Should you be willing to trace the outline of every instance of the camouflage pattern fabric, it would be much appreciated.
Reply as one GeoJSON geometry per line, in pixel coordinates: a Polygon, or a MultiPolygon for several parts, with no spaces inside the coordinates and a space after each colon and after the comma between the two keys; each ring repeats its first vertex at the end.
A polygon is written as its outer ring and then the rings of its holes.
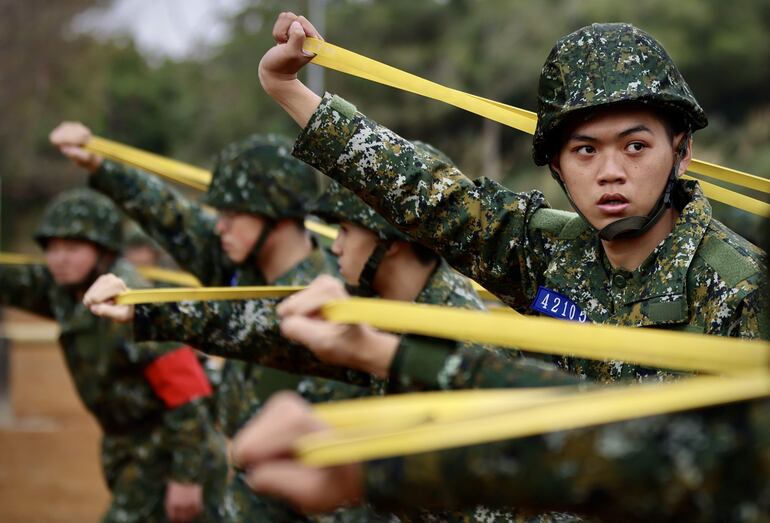
{"type": "Polygon", "coordinates": [[[374,232],[381,240],[391,240],[410,241],[407,237],[361,200],[353,193],[336,182],[331,181],[327,188],[311,207],[310,212],[331,224],[338,224],[343,221],[349,222],[374,232]]]}
{"type": "Polygon", "coordinates": [[[578,112],[612,104],[634,102],[664,109],[680,116],[691,132],[707,126],[707,118],[678,69],[664,49],[654,38],[632,25],[620,23],[596,23],[577,30],[558,41],[547,58],[541,73],[538,92],[538,123],[533,139],[533,158],[537,165],[548,165],[562,124],[578,112]]]}
{"type": "Polygon", "coordinates": [[[62,238],[86,240],[98,245],[109,251],[120,252],[123,245],[121,214],[109,199],[91,190],[85,189],[76,189],[62,193],[48,205],[34,235],[39,245],[44,248],[47,240],[54,238],[62,238]]]}
{"type": "Polygon", "coordinates": [[[291,140],[275,135],[253,135],[244,140],[227,146],[216,158],[212,181],[202,203],[219,209],[260,215],[275,220],[287,218],[303,219],[307,213],[307,204],[318,196],[319,182],[317,175],[310,167],[291,156],[291,140]]]}
{"type": "MultiPolygon", "coordinates": [[[[612,269],[594,232],[577,214],[549,209],[541,192],[516,193],[486,178],[471,181],[451,166],[356,112],[354,107],[342,99],[327,95],[298,139],[293,153],[350,189],[406,234],[438,252],[455,268],[483,285],[512,307],[527,314],[540,286],[565,295],[584,311],[589,321],[616,325],[657,327],[708,334],[767,339],[770,334],[766,301],[766,254],[712,218],[710,205],[694,181],[678,182],[681,213],[670,234],[635,272],[612,269]]],[[[657,379],[668,374],[619,362],[593,362],[556,358],[557,364],[590,379],[608,382],[623,378],[657,379]]]]}
{"type": "MultiPolygon", "coordinates": [[[[247,300],[236,302],[191,302],[160,304],[140,304],[135,307],[134,331],[136,339],[177,340],[199,347],[203,351],[225,357],[241,359],[297,373],[327,377],[361,386],[371,386],[371,392],[376,394],[477,387],[548,386],[574,384],[578,380],[541,363],[529,362],[508,351],[494,351],[484,346],[410,335],[402,335],[388,380],[376,380],[366,374],[322,363],[303,347],[289,342],[280,336],[273,300],[247,300]]],[[[417,298],[415,302],[475,309],[483,309],[483,304],[467,280],[442,261],[434,272],[417,298]]],[[[513,510],[500,511],[479,508],[457,512],[429,512],[411,509],[398,511],[401,521],[520,521],[519,516],[513,510]]],[[[320,521],[360,521],[353,512],[345,511],[322,517],[320,521]]],[[[550,521],[554,514],[540,517],[527,517],[526,521],[550,521]]],[[[239,495],[248,496],[248,489],[242,485],[245,490],[239,495]]],[[[563,521],[576,521],[564,515],[563,521]]]]}
{"type": "Polygon", "coordinates": [[[493,507],[514,506],[529,510],[568,510],[611,521],[757,522],[770,521],[770,400],[763,399],[689,412],[646,418],[596,427],[367,463],[365,467],[366,497],[376,508],[393,511],[415,505],[462,508],[481,503],[493,507]]]}
{"type": "MultiPolygon", "coordinates": [[[[483,388],[525,386],[550,386],[576,383],[576,379],[539,362],[530,362],[511,351],[494,351],[485,346],[413,335],[402,335],[387,381],[374,380],[367,374],[323,363],[304,347],[290,342],[281,336],[275,310],[276,300],[246,300],[229,302],[190,302],[136,305],[135,309],[134,334],[136,340],[176,340],[192,345],[209,354],[251,362],[297,374],[319,376],[363,387],[373,387],[373,391],[397,393],[444,389],[483,388]]],[[[441,262],[416,300],[417,303],[435,304],[474,309],[483,308],[479,298],[466,279],[441,262]]]]}
{"type": "MultiPolygon", "coordinates": [[[[233,264],[222,250],[219,238],[215,231],[216,217],[197,204],[148,173],[105,160],[100,169],[90,176],[89,182],[92,187],[107,195],[154,240],[173,257],[180,267],[192,273],[206,286],[251,285],[264,285],[265,282],[256,266],[233,264]]],[[[216,407],[218,422],[225,433],[230,437],[255,413],[262,401],[278,390],[294,389],[310,401],[327,401],[333,398],[355,397],[367,392],[347,384],[296,375],[246,362],[228,360],[223,371],[223,378],[217,389],[216,407]]],[[[228,485],[225,504],[226,520],[231,521],[302,521],[307,519],[278,500],[257,496],[246,487],[240,474],[235,474],[228,485]]],[[[286,274],[276,284],[308,284],[318,274],[332,271],[325,254],[317,252],[286,274]]],[[[236,313],[217,307],[223,318],[234,319],[236,313]]],[[[188,343],[199,349],[204,348],[196,343],[188,343]]],[[[277,184],[279,179],[275,177],[271,183],[277,184]]]]}
{"type": "MultiPolygon", "coordinates": [[[[24,266],[0,266],[0,303],[19,307],[56,320],[61,328],[60,342],[66,363],[81,400],[103,429],[102,464],[104,475],[113,497],[104,520],[108,522],[126,522],[167,521],[163,504],[167,482],[197,483],[204,486],[205,510],[199,521],[223,521],[220,512],[226,474],[226,458],[222,439],[212,428],[204,397],[168,411],[144,377],[144,368],[165,351],[175,346],[130,342],[130,329],[93,315],[71,294],[55,284],[48,270],[42,265],[24,266]]],[[[119,261],[109,269],[137,288],[143,285],[129,264],[119,261]]]]}

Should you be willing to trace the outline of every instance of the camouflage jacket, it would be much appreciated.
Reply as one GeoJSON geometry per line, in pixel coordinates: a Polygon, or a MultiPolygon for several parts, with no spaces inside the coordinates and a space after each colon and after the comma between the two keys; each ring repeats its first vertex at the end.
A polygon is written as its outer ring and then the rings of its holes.
{"type": "Polygon", "coordinates": [[[365,465],[366,497],[377,509],[390,510],[417,505],[458,508],[482,504],[492,507],[514,506],[532,511],[549,510],[568,510],[612,521],[684,521],[713,522],[770,521],[770,400],[762,399],[682,413],[640,419],[590,428],[371,462],[365,465]]]}
{"type": "MultiPolygon", "coordinates": [[[[210,354],[247,361],[293,373],[318,376],[365,387],[382,387],[383,383],[373,383],[369,374],[323,363],[304,347],[289,342],[281,336],[275,311],[276,300],[248,300],[235,302],[190,302],[159,304],[142,304],[135,307],[134,332],[136,340],[176,340],[191,344],[210,354]]],[[[406,335],[401,338],[386,387],[392,392],[445,389],[511,386],[531,386],[559,384],[570,380],[557,372],[517,358],[507,352],[490,351],[487,347],[419,336],[406,335]]],[[[482,303],[466,279],[452,270],[442,261],[416,299],[417,303],[435,304],[476,309],[483,308],[482,303]]],[[[293,279],[280,284],[296,284],[293,279]]]]}
{"type": "MultiPolygon", "coordinates": [[[[141,226],[146,233],[171,255],[181,267],[195,275],[205,286],[247,285],[261,285],[265,283],[256,267],[234,265],[222,250],[220,240],[215,231],[215,216],[153,176],[105,159],[99,170],[91,175],[89,182],[92,187],[107,195],[141,226]]],[[[217,409],[220,424],[227,435],[232,436],[254,413],[260,402],[277,390],[296,389],[312,402],[344,397],[355,397],[361,393],[357,389],[316,379],[307,379],[271,368],[261,368],[256,365],[227,361],[223,370],[223,378],[217,392],[217,409]]],[[[308,284],[318,274],[331,271],[324,256],[319,251],[289,271],[274,283],[290,285],[308,284]]],[[[225,302],[217,307],[223,318],[235,319],[234,313],[228,312],[233,302],[225,302]]],[[[189,343],[200,350],[207,350],[195,344],[189,343]]],[[[188,322],[187,327],[196,328],[188,322]]]]}
{"type": "MultiPolygon", "coordinates": [[[[211,456],[211,451],[223,454],[223,448],[205,448],[216,444],[204,398],[199,398],[173,409],[167,409],[144,376],[144,370],[155,358],[176,345],[130,342],[130,329],[93,315],[69,292],[56,285],[46,267],[41,265],[0,266],[0,303],[19,307],[56,320],[61,328],[60,341],[66,363],[80,397],[87,409],[94,415],[108,440],[118,441],[123,436],[145,433],[161,434],[170,465],[167,477],[182,482],[197,483],[211,456]],[[157,427],[165,427],[164,431],[158,432],[157,427]]],[[[127,262],[120,260],[110,269],[135,286],[142,286],[142,282],[127,262]]]]}
{"type": "MultiPolygon", "coordinates": [[[[356,112],[355,107],[340,98],[326,95],[295,144],[295,155],[351,189],[398,228],[445,257],[450,264],[500,297],[506,304],[522,312],[532,313],[540,290],[575,306],[581,319],[599,323],[667,328],[717,335],[767,339],[770,335],[766,302],[766,254],[712,218],[710,206],[696,182],[685,181],[678,183],[685,202],[672,232],[634,272],[611,268],[596,233],[577,214],[550,209],[540,192],[515,193],[488,179],[470,180],[453,167],[356,112]]],[[[618,362],[594,362],[559,357],[556,362],[578,374],[601,381],[613,381],[624,377],[643,378],[658,372],[618,362]]]]}
{"type": "MultiPolygon", "coordinates": [[[[237,422],[227,430],[233,434],[253,415],[260,404],[272,391],[265,387],[264,375],[257,365],[292,373],[288,378],[294,382],[297,390],[309,401],[318,402],[364,395],[367,390],[336,383],[326,379],[304,378],[295,375],[314,375],[311,364],[301,365],[304,359],[321,364],[310,352],[300,347],[294,347],[280,335],[275,310],[276,300],[248,300],[240,301],[188,302],[137,305],[135,309],[134,336],[136,340],[175,340],[189,344],[208,354],[240,360],[239,364],[254,381],[253,386],[244,387],[235,395],[244,406],[228,405],[231,413],[234,407],[239,413],[237,422]],[[249,353],[259,355],[264,353],[266,358],[249,357],[249,353]],[[302,359],[293,357],[295,348],[302,359]]],[[[305,285],[317,276],[328,271],[327,257],[319,248],[275,281],[275,285],[305,285]]],[[[335,379],[340,378],[335,372],[320,376],[335,379]]],[[[354,384],[367,386],[368,380],[354,384]]]]}

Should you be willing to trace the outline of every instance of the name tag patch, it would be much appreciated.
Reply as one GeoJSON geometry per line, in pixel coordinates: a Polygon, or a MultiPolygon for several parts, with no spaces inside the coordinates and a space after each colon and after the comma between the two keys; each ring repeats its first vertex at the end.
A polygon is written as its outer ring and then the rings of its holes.
{"type": "Polygon", "coordinates": [[[580,307],[567,297],[555,291],[540,286],[534,301],[531,306],[532,309],[551,317],[584,323],[587,321],[587,315],[580,307]]]}

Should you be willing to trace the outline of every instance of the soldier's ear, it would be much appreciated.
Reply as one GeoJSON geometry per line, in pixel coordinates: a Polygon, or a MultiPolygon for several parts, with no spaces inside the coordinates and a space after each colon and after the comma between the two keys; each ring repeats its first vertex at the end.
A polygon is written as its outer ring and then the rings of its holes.
{"type": "Polygon", "coordinates": [[[558,178],[558,180],[564,183],[564,181],[560,166],[560,161],[558,155],[555,155],[551,160],[549,165],[551,172],[553,176],[558,178]]]}
{"type": "Polygon", "coordinates": [[[680,177],[686,172],[691,162],[692,158],[692,149],[693,141],[692,136],[688,136],[686,141],[688,141],[684,156],[682,158],[679,165],[678,170],[677,176],[680,177]]]}
{"type": "Polygon", "coordinates": [[[404,248],[406,244],[400,241],[392,241],[388,247],[386,251],[385,256],[392,256],[399,253],[404,248]]]}

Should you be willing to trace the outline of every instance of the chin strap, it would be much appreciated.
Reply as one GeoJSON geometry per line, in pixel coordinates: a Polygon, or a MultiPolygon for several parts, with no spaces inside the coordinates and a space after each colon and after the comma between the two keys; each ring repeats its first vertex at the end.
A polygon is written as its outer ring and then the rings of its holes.
{"type": "Polygon", "coordinates": [[[644,216],[632,216],[619,219],[598,230],[590,223],[573,200],[566,186],[559,175],[553,168],[549,167],[552,174],[562,188],[576,212],[595,230],[597,230],[600,238],[607,241],[638,237],[644,234],[656,224],[673,204],[673,193],[676,182],[680,164],[686,154],[690,133],[687,133],[680,142],[676,152],[676,157],[661,195],[649,213],[644,216]]]}
{"type": "Polygon", "coordinates": [[[378,243],[369,257],[359,277],[358,285],[354,285],[346,284],[346,290],[351,296],[364,297],[374,297],[376,293],[373,287],[376,274],[379,267],[390,245],[390,241],[384,240],[378,243]]]}

